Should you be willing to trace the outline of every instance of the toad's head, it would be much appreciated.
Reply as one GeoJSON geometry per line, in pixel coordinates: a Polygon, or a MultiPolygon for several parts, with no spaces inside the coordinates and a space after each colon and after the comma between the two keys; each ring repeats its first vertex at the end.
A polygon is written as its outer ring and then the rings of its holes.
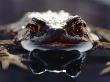
{"type": "MultiPolygon", "coordinates": [[[[29,38],[23,38],[23,40],[21,42],[24,48],[30,51],[36,48],[39,49],[45,50],[50,49],[62,49],[71,50],[75,49],[81,51],[85,51],[89,50],[92,46],[91,41],[89,35],[89,33],[87,29],[85,21],[81,19],[81,17],[77,15],[73,16],[66,12],[62,11],[58,12],[59,13],[49,11],[48,12],[42,13],[36,12],[30,13],[28,14],[28,18],[31,18],[31,22],[26,25],[24,29],[25,30],[26,30],[25,36],[29,38]],[[27,45],[29,46],[31,47],[27,47],[27,45]]],[[[23,35],[22,37],[24,37],[23,35]]]]}

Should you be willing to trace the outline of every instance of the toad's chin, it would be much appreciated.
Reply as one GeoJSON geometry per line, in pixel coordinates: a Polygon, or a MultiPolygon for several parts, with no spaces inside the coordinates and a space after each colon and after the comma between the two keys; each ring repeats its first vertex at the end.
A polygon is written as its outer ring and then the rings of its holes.
{"type": "Polygon", "coordinates": [[[28,40],[23,40],[25,41],[21,41],[21,44],[23,48],[29,51],[31,51],[35,49],[43,50],[47,50],[56,49],[69,51],[72,50],[77,50],[81,52],[84,52],[90,50],[93,46],[91,42],[80,42],[76,44],[69,44],[57,43],[43,44],[34,44],[32,41],[28,40]]]}

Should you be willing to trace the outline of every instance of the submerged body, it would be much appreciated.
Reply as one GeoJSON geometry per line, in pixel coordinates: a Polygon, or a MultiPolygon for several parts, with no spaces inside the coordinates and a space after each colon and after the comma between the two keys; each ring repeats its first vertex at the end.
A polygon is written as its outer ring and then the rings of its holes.
{"type": "MultiPolygon", "coordinates": [[[[49,12],[31,12],[26,14],[20,21],[9,25],[9,27],[6,27],[5,30],[3,28],[2,30],[4,34],[9,34],[10,37],[13,38],[11,43],[9,43],[13,46],[16,45],[18,49],[21,48],[26,51],[31,53],[26,55],[28,55],[28,59],[25,59],[26,62],[26,60],[31,63],[29,63],[29,67],[34,74],[40,74],[46,71],[54,72],[58,73],[60,72],[64,72],[68,75],[72,77],[76,77],[80,72],[82,68],[83,61],[85,58],[85,52],[91,50],[91,49],[101,47],[99,46],[106,48],[110,48],[109,45],[109,40],[108,38],[105,40],[104,35],[101,35],[97,30],[96,32],[97,28],[93,33],[86,24],[84,20],[82,20],[80,16],[77,15],[73,16],[68,13],[63,11],[57,12],[47,11],[49,12]],[[100,34],[102,40],[103,40],[107,42],[101,42],[99,36],[98,38],[97,34],[100,34]],[[108,44],[108,46],[105,46],[105,44],[108,44]]],[[[20,64],[20,67],[26,68],[26,66],[21,63],[21,62],[23,58],[19,59],[20,63],[16,62],[16,58],[18,57],[12,57],[15,58],[14,64],[18,64],[18,67],[20,64]]],[[[9,44],[4,41],[1,40],[1,45],[3,46],[9,44]]],[[[8,53],[8,55],[5,59],[10,61],[9,58],[10,55],[8,53]]],[[[7,51],[3,52],[2,50],[2,53],[6,54],[7,51]]],[[[6,47],[3,48],[3,49],[4,50],[6,47]]],[[[4,62],[3,60],[0,61],[4,62]]],[[[104,32],[103,29],[102,32],[104,32]]],[[[2,56],[1,60],[3,58],[2,56]]]]}

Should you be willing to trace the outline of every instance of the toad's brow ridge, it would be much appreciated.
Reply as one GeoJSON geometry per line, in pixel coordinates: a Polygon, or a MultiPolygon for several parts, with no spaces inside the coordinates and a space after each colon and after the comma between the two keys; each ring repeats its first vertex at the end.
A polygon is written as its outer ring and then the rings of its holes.
{"type": "Polygon", "coordinates": [[[69,14],[69,13],[62,10],[58,12],[53,12],[49,10],[50,11],[44,12],[32,12],[28,13],[28,17],[31,18],[35,17],[36,18],[40,20],[44,20],[42,21],[46,22],[46,24],[52,28],[60,28],[65,25],[66,25],[67,20],[78,16],[78,15],[73,16],[69,14]]]}

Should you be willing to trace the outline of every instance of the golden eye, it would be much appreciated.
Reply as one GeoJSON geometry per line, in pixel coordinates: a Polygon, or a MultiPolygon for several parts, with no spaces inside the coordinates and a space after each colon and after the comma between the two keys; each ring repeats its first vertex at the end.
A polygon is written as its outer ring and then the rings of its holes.
{"type": "Polygon", "coordinates": [[[79,35],[83,35],[83,27],[79,26],[73,28],[74,33],[79,35]]]}
{"type": "Polygon", "coordinates": [[[42,30],[42,28],[43,30],[45,26],[45,22],[37,19],[38,18],[32,18],[32,23],[30,23],[25,27],[28,28],[29,28],[30,32],[33,33],[41,32],[42,30]]]}
{"type": "Polygon", "coordinates": [[[38,32],[39,32],[39,29],[40,27],[36,25],[32,24],[29,24],[25,27],[29,29],[31,33],[38,32]]]}

